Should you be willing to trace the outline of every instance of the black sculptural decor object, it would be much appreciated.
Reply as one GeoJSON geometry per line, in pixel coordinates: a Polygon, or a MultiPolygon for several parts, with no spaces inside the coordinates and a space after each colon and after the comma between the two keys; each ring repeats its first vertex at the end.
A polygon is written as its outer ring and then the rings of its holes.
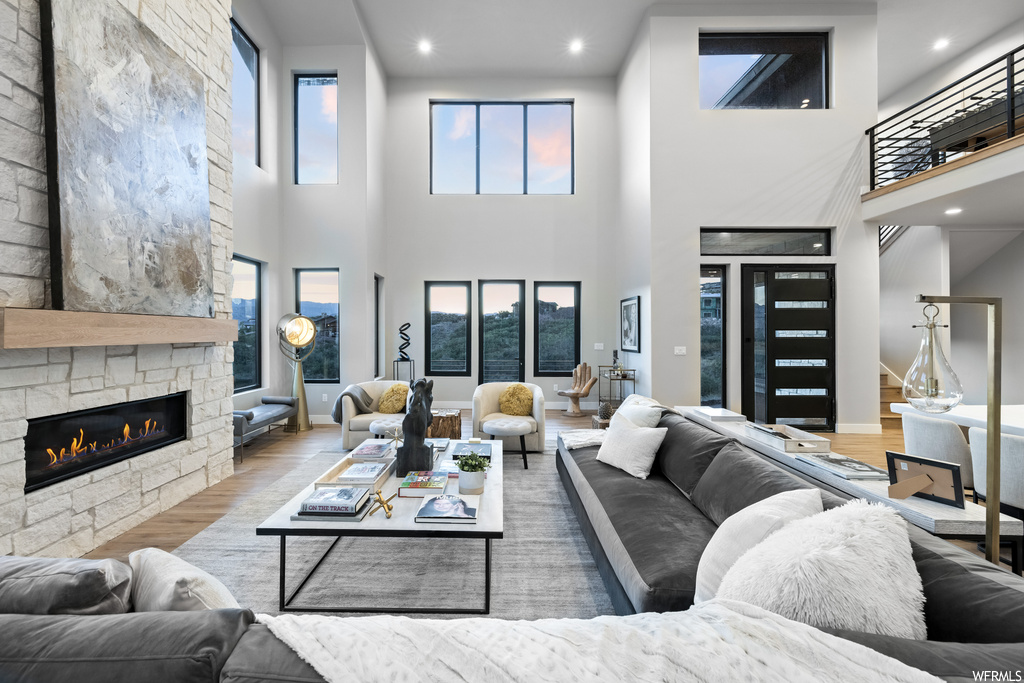
{"type": "Polygon", "coordinates": [[[399,358],[393,362],[393,379],[397,381],[406,380],[410,382],[410,387],[415,377],[415,361],[411,359],[406,350],[411,344],[410,337],[407,333],[412,324],[407,322],[401,325],[399,329],[399,335],[403,342],[399,347],[399,358]]]}
{"type": "Polygon", "coordinates": [[[431,407],[433,382],[421,378],[409,384],[413,394],[402,425],[404,443],[397,449],[396,476],[403,477],[411,471],[424,471],[431,470],[433,465],[433,450],[424,443],[427,430],[432,421],[431,407]]]}

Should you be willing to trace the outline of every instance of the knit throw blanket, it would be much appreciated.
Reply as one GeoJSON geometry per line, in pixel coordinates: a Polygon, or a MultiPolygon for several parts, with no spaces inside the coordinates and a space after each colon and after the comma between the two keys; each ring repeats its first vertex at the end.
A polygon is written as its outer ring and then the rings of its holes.
{"type": "Polygon", "coordinates": [[[631,616],[520,621],[480,618],[437,620],[389,616],[351,618],[310,615],[258,616],[272,631],[331,683],[421,681],[444,683],[455,681],[519,682],[523,683],[593,681],[602,682],[779,681],[817,683],[821,681],[859,681],[934,682],[940,680],[868,648],[743,603],[716,599],[678,613],[644,613],[631,616]]]}

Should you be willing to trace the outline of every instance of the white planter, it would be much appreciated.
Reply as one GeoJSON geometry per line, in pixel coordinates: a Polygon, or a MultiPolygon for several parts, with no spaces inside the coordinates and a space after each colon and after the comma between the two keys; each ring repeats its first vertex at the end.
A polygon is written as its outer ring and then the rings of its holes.
{"type": "Polygon", "coordinates": [[[466,472],[460,470],[458,475],[459,489],[459,493],[470,495],[478,495],[483,493],[486,471],[474,472],[466,472]]]}

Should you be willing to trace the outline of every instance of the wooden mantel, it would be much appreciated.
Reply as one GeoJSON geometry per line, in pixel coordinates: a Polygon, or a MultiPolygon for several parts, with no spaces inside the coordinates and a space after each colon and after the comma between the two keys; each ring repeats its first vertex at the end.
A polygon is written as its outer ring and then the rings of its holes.
{"type": "Polygon", "coordinates": [[[237,340],[237,321],[230,319],[124,314],[17,308],[0,308],[0,348],[9,349],[41,348],[209,342],[228,342],[237,340]]]}

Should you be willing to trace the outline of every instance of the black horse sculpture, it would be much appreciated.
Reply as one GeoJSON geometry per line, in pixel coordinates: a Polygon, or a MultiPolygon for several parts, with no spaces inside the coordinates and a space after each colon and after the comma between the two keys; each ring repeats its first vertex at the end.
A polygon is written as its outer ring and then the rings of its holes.
{"type": "Polygon", "coordinates": [[[432,421],[431,407],[433,381],[420,380],[410,381],[410,390],[412,394],[407,413],[403,421],[403,445],[397,449],[396,474],[404,477],[408,472],[431,470],[433,465],[433,450],[424,441],[427,430],[432,421]]]}

